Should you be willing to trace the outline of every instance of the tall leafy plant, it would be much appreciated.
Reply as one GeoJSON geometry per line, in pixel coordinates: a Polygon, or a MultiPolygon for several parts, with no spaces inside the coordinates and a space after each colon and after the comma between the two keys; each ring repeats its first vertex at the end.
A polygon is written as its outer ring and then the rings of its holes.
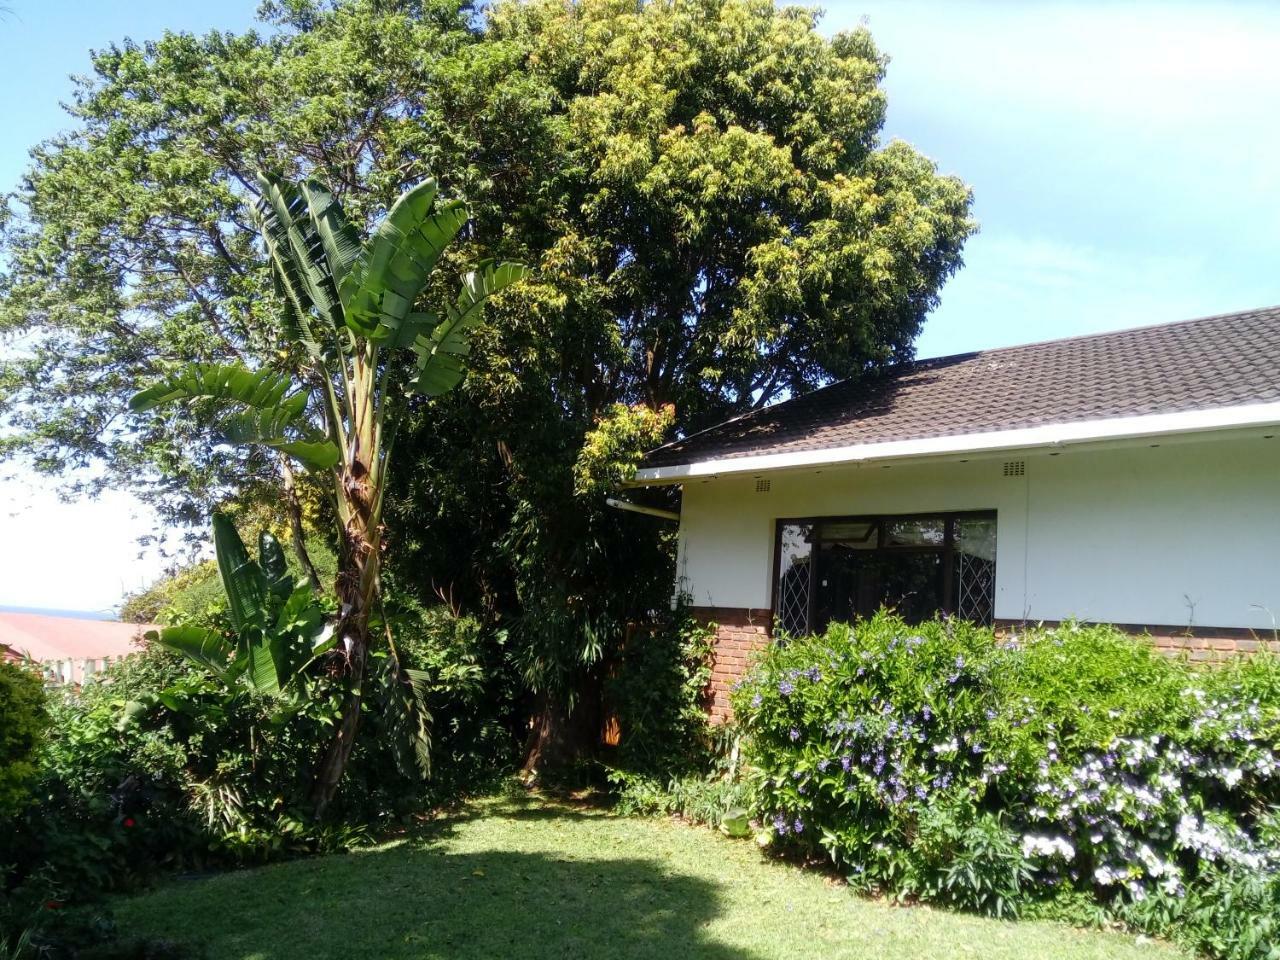
{"type": "Polygon", "coordinates": [[[281,327],[286,340],[304,358],[301,383],[284,371],[233,364],[190,363],[132,397],[132,410],[143,411],[174,402],[215,404],[223,413],[219,425],[226,441],[268,446],[310,469],[328,473],[339,529],[340,557],[335,589],[339,603],[335,655],[349,682],[341,720],[316,773],[313,800],[322,813],[336,790],[356,736],[371,637],[370,622],[379,587],[384,496],[395,435],[413,398],[433,398],[452,390],[463,377],[473,331],[487,299],[525,275],[522,265],[485,260],[464,273],[456,297],[425,311],[418,306],[443,253],[469,220],[463,202],[439,200],[437,182],[428,180],[403,194],[363,243],[334,194],[317,180],[291,183],[275,175],[259,174],[255,212],[275,284],[283,303],[281,327]]]}
{"type": "Polygon", "coordinates": [[[299,697],[306,695],[306,668],[334,647],[335,636],[308,584],[297,584],[289,573],[282,548],[269,532],[260,533],[258,560],[252,559],[231,520],[221,514],[214,514],[213,529],[218,568],[228,601],[228,613],[236,635],[230,638],[217,629],[191,625],[174,626],[147,633],[147,638],[199,664],[229,687],[237,687],[257,694],[299,697]]]}

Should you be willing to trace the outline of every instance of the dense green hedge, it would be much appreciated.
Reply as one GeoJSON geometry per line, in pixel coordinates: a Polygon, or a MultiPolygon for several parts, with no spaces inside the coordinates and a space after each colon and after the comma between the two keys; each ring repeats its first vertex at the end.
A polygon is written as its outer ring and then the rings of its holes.
{"type": "Polygon", "coordinates": [[[0,659],[0,821],[18,811],[26,802],[30,786],[36,774],[36,754],[48,723],[42,679],[38,671],[25,665],[0,659]]]}
{"type": "Polygon", "coordinates": [[[734,694],[755,805],[768,841],[778,848],[831,858],[858,885],[899,896],[926,899],[999,915],[1052,912],[1087,899],[1148,928],[1227,958],[1280,957],[1280,662],[1266,655],[1208,671],[1162,657],[1146,643],[1109,628],[1070,626],[999,639],[989,630],[951,621],[912,626],[884,613],[854,628],[833,625],[825,635],[775,643],[734,694]]]}

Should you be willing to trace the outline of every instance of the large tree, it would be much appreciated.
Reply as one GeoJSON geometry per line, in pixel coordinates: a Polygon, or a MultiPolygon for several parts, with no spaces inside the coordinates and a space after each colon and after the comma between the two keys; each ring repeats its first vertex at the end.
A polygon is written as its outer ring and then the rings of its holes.
{"type": "Polygon", "coordinates": [[[453,2],[291,2],[268,6],[275,33],[167,38],[100,52],[73,105],[75,131],[37,149],[4,236],[9,265],[0,328],[22,334],[24,354],[0,367],[10,447],[31,452],[46,470],[100,460],[106,482],[134,484],[163,472],[165,502],[178,518],[194,518],[206,502],[249,483],[280,483],[279,463],[191,443],[201,422],[140,423],[121,414],[130,385],[164,361],[265,356],[277,348],[256,320],[276,307],[247,228],[253,169],[311,173],[332,185],[356,218],[371,218],[407,185],[433,173],[450,193],[468,198],[477,225],[458,255],[511,257],[534,268],[524,295],[488,317],[462,392],[407,427],[400,454],[423,464],[392,490],[388,504],[391,553],[427,587],[446,589],[507,623],[516,662],[540,700],[534,748],[561,745],[569,706],[629,621],[663,601],[671,574],[658,525],[605,509],[602,492],[643,445],[840,377],[873,376],[882,365],[911,357],[913,341],[973,230],[970,191],[904,142],[882,143],[885,61],[865,29],[823,37],[816,12],[753,0],[536,0],[499,3],[483,17],[453,2]]]}

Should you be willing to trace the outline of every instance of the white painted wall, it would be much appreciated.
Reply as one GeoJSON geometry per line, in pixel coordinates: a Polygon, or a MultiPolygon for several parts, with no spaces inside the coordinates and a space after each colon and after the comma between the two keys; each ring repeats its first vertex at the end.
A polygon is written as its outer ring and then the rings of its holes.
{"type": "Polygon", "coordinates": [[[1014,619],[1082,619],[1177,626],[1272,628],[1272,612],[1280,621],[1280,436],[1268,441],[1256,430],[1249,435],[1203,436],[1188,440],[1097,449],[1067,448],[1057,456],[1042,452],[932,462],[912,461],[769,473],[770,492],[756,493],[756,476],[733,476],[685,482],[680,533],[679,586],[696,606],[769,608],[776,518],[993,509],[998,515],[996,617],[1014,619]],[[1005,459],[1026,461],[1024,477],[1003,477],[1005,459]]]}

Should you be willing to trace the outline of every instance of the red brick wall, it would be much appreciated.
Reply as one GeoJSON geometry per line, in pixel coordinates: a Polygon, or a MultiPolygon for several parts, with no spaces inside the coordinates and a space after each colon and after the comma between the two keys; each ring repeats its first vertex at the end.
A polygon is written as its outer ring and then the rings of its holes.
{"type": "Polygon", "coordinates": [[[768,643],[769,610],[702,607],[693,609],[693,614],[700,622],[717,624],[717,633],[712,658],[712,668],[708,696],[709,711],[713,722],[720,723],[732,718],[732,710],[729,698],[733,685],[747,670],[753,654],[768,643]]]}

